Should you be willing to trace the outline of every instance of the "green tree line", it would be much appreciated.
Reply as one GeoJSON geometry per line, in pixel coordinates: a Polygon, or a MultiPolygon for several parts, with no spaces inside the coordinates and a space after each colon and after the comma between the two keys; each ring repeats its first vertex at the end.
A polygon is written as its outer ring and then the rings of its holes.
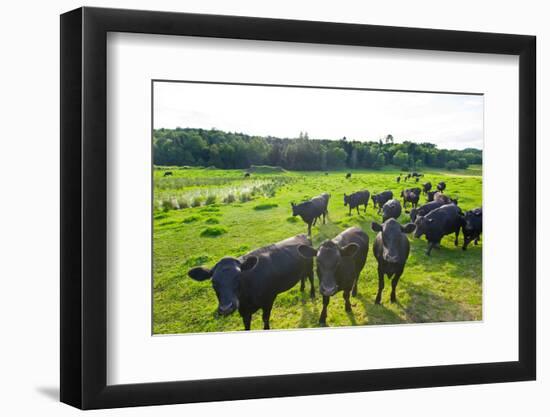
{"type": "Polygon", "coordinates": [[[252,136],[241,133],[234,133],[211,129],[178,128],[174,129],[155,129],[153,135],[154,165],[201,166],[213,166],[224,169],[243,169],[253,165],[270,165],[292,170],[325,170],[349,168],[358,168],[379,169],[387,165],[394,165],[404,170],[431,167],[453,169],[466,168],[471,164],[482,164],[482,150],[469,148],[462,150],[438,149],[436,145],[428,142],[418,143],[405,140],[401,143],[395,143],[392,134],[376,141],[367,141],[349,140],[345,137],[339,140],[310,139],[307,133],[300,133],[299,138],[285,138],[252,136]]]}

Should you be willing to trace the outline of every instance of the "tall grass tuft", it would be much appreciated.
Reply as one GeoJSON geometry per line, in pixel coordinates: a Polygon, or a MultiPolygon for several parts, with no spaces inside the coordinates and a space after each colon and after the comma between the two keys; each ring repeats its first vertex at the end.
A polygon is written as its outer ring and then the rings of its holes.
{"type": "Polygon", "coordinates": [[[216,237],[221,235],[227,233],[228,229],[223,226],[211,226],[204,229],[203,230],[200,235],[203,237],[216,237]]]}
{"type": "Polygon", "coordinates": [[[196,196],[192,199],[191,206],[193,207],[197,207],[201,206],[202,202],[203,201],[201,196],[196,196]]]}
{"type": "Polygon", "coordinates": [[[205,205],[211,205],[215,203],[217,198],[215,194],[209,194],[206,199],[205,201],[205,205]]]}

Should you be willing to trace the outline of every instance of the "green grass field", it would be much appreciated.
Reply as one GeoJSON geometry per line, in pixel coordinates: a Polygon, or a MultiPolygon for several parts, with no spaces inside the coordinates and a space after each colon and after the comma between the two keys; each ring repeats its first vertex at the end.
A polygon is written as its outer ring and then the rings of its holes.
{"type": "MultiPolygon", "coordinates": [[[[331,298],[327,320],[328,326],[345,326],[482,320],[482,242],[477,246],[471,244],[466,252],[453,244],[454,234],[443,239],[441,249],[432,251],[432,257],[425,256],[426,238],[415,239],[410,235],[411,251],[404,273],[397,288],[398,303],[391,304],[389,300],[391,285],[387,279],[381,305],[374,304],[377,288],[376,260],[372,254],[372,242],[375,234],[370,227],[371,220],[382,221],[370,202],[366,214],[348,216],[348,208],[343,206],[343,194],[365,189],[372,193],[390,189],[397,198],[402,189],[417,186],[412,182],[397,184],[395,178],[399,172],[395,170],[372,171],[354,170],[350,180],[344,179],[346,171],[334,171],[326,175],[322,172],[285,172],[265,167],[245,178],[242,170],[158,168],[154,172],[154,237],[153,333],[160,334],[243,330],[243,323],[237,311],[227,318],[216,315],[217,300],[210,282],[195,282],[187,276],[188,269],[200,265],[213,266],[221,257],[242,255],[254,249],[307,231],[306,224],[291,215],[290,202],[299,202],[324,192],[331,193],[328,224],[314,226],[311,232],[314,246],[351,226],[359,226],[369,234],[370,246],[366,266],[360,277],[357,297],[352,299],[352,313],[345,313],[341,292],[331,298]],[[166,169],[172,172],[172,176],[163,177],[166,169]]],[[[315,279],[316,299],[311,301],[308,294],[309,282],[303,294],[298,285],[276,298],[271,317],[271,328],[288,329],[317,327],[322,304],[315,279]]],[[[442,180],[447,183],[446,194],[459,198],[459,205],[464,211],[481,205],[482,195],[481,167],[475,166],[463,171],[422,171],[425,175],[420,182],[431,181],[433,185],[442,180]]],[[[261,312],[253,315],[252,330],[262,329],[261,312]]],[[[410,220],[404,211],[399,220],[403,224],[410,220]]]]}

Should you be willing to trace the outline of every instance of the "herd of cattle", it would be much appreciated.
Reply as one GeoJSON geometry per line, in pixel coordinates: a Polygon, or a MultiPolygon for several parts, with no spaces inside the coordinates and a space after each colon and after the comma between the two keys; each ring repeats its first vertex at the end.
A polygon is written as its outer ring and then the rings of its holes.
{"type": "MultiPolygon", "coordinates": [[[[369,236],[359,227],[350,227],[331,239],[325,241],[317,248],[312,247],[311,228],[318,221],[326,222],[330,197],[327,192],[299,204],[291,203],[292,215],[300,217],[307,225],[308,235],[302,234],[253,251],[239,258],[224,257],[213,268],[197,267],[189,270],[188,275],[197,282],[210,279],[218,300],[218,314],[228,315],[238,310],[243,320],[245,330],[250,330],[252,314],[261,309],[265,329],[269,329],[271,311],[277,295],[287,291],[301,281],[301,291],[305,291],[305,280],[309,280],[311,298],[315,297],[313,265],[314,259],[323,306],[319,320],[320,325],[325,326],[330,297],[342,290],[346,312],[351,311],[350,295],[355,297],[360,274],[366,263],[369,246],[369,236]]],[[[375,303],[380,304],[386,275],[391,281],[391,303],[396,302],[396,288],[409,256],[410,246],[407,234],[414,233],[415,238],[426,236],[428,246],[426,254],[430,255],[433,248],[438,248],[443,237],[455,233],[454,245],[458,247],[458,239],[461,229],[463,234],[463,251],[472,240],[477,246],[482,230],[482,207],[463,212],[458,205],[458,199],[452,199],[444,193],[446,186],[445,182],[438,183],[434,192],[430,182],[425,182],[422,186],[403,190],[400,195],[404,205],[389,190],[373,194],[366,190],[344,195],[344,206],[349,206],[349,216],[355,208],[358,214],[361,205],[366,210],[370,199],[378,214],[382,214],[382,223],[372,222],[371,227],[376,234],[373,245],[373,252],[378,264],[378,290],[375,303]],[[409,203],[412,209],[406,212],[410,217],[410,222],[402,226],[397,220],[409,203]],[[422,193],[427,197],[424,205],[418,206],[422,193]]],[[[410,178],[420,178],[422,174],[412,173],[405,176],[405,181],[410,178]]],[[[399,175],[397,182],[402,181],[399,175]]]]}

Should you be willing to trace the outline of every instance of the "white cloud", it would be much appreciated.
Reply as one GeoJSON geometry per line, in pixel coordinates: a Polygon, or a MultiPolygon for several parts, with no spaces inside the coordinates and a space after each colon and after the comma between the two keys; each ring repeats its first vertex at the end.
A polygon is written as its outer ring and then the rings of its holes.
{"type": "Polygon", "coordinates": [[[154,88],[154,128],[190,127],[207,129],[211,128],[260,136],[297,137],[301,131],[307,131],[311,138],[338,139],[345,136],[349,139],[362,140],[376,140],[391,133],[397,141],[431,142],[437,144],[439,148],[460,149],[468,147],[483,148],[483,96],[450,94],[373,91],[361,91],[337,89],[298,88],[156,82],[154,88]]]}

